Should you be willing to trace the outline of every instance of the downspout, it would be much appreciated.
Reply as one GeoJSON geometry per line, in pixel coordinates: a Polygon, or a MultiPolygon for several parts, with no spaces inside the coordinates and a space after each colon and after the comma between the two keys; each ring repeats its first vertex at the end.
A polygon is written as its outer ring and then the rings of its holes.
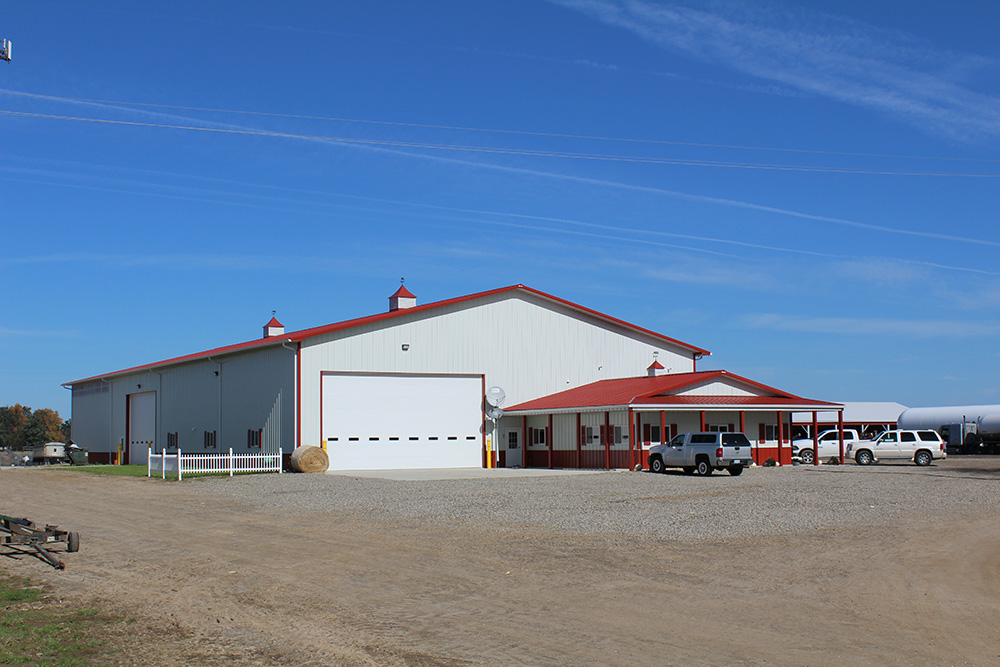
{"type": "Polygon", "coordinates": [[[159,429],[162,424],[161,418],[162,410],[161,404],[163,397],[162,373],[154,369],[150,369],[150,371],[158,376],[158,388],[155,409],[156,425],[154,429],[154,438],[153,449],[155,454],[156,443],[158,439],[159,429]]]}
{"type": "Polygon", "coordinates": [[[111,453],[113,448],[113,387],[113,383],[105,378],[101,378],[101,381],[107,383],[109,386],[109,420],[108,424],[109,428],[109,438],[112,438],[109,442],[109,464],[111,460],[111,453]]]}
{"type": "MultiPolygon", "coordinates": [[[[301,403],[300,392],[301,358],[301,342],[295,343],[295,348],[287,347],[291,341],[284,341],[280,343],[282,347],[295,353],[294,385],[295,409],[295,433],[293,438],[294,448],[301,446],[301,403]]],[[[321,411],[323,406],[320,406],[321,411]]],[[[323,434],[320,434],[321,439],[323,434]]]]}
{"type": "Polygon", "coordinates": [[[217,377],[219,378],[218,383],[218,399],[217,422],[216,452],[222,451],[220,448],[223,441],[221,424],[223,400],[222,387],[223,378],[222,375],[222,362],[216,360],[211,357],[207,357],[207,360],[218,365],[217,377]]]}

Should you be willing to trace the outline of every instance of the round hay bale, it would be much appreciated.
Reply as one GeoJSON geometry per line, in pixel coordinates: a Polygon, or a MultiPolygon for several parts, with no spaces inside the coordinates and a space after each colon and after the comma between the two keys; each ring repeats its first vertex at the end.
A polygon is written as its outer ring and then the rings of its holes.
{"type": "Polygon", "coordinates": [[[318,473],[326,472],[329,466],[329,458],[326,452],[319,447],[311,446],[304,446],[294,449],[291,455],[291,466],[293,470],[297,472],[318,473]]]}

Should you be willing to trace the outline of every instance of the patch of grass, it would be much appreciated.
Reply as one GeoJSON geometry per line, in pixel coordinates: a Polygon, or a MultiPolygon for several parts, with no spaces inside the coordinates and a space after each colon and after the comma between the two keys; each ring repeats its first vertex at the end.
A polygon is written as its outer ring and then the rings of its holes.
{"type": "Polygon", "coordinates": [[[147,465],[87,465],[85,466],[69,466],[58,469],[68,471],[77,471],[95,474],[118,476],[143,477],[147,475],[147,465]]]}
{"type": "Polygon", "coordinates": [[[26,580],[15,578],[0,572],[0,665],[52,667],[71,667],[100,664],[109,664],[111,655],[117,652],[104,638],[112,626],[120,621],[92,607],[70,608],[48,597],[26,580]]]}

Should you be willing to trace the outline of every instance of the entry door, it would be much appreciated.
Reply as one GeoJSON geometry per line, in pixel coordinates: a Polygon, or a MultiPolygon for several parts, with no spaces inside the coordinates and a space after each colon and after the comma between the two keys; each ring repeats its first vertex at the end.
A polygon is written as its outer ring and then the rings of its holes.
{"type": "Polygon", "coordinates": [[[147,464],[147,449],[155,447],[156,413],[156,391],[128,395],[128,431],[127,435],[128,455],[128,464],[147,464]]]}
{"type": "Polygon", "coordinates": [[[505,459],[505,467],[523,467],[523,440],[520,428],[508,428],[504,430],[504,444],[506,448],[505,459]]]}

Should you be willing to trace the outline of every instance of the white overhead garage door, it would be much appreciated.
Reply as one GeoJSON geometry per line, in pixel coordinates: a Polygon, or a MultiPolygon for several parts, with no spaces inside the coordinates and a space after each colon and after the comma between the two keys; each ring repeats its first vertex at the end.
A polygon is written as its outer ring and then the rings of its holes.
{"type": "Polygon", "coordinates": [[[322,436],[327,445],[331,470],[390,469],[452,467],[482,467],[482,376],[392,375],[325,373],[322,377],[322,436]]]}

